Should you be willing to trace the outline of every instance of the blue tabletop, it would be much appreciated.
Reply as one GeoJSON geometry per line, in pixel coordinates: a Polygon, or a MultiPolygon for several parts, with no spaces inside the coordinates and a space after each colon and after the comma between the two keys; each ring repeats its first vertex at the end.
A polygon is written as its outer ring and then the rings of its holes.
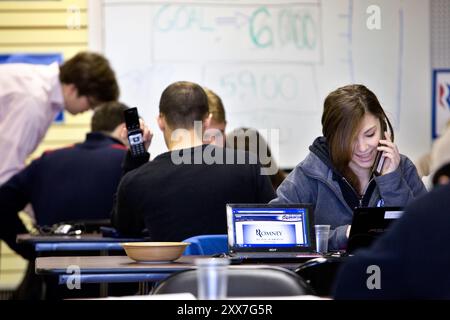
{"type": "Polygon", "coordinates": [[[120,238],[104,237],[100,234],[86,234],[75,236],[39,235],[23,234],[17,236],[17,243],[30,244],[34,246],[36,252],[63,251],[112,251],[123,250],[121,243],[126,242],[134,242],[145,241],[144,239],[128,238],[120,238]]]}

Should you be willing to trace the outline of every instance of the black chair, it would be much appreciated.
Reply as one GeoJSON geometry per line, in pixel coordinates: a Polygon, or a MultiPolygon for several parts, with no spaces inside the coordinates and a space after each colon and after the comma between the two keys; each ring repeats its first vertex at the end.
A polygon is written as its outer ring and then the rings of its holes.
{"type": "MultiPolygon", "coordinates": [[[[314,294],[309,286],[297,275],[293,272],[283,268],[267,266],[259,266],[235,267],[228,268],[228,274],[227,297],[249,297],[292,296],[314,294]]],[[[164,280],[154,289],[153,294],[164,294],[189,292],[197,297],[197,270],[189,270],[176,273],[164,280]]]]}
{"type": "Polygon", "coordinates": [[[318,258],[310,260],[299,267],[294,272],[301,277],[314,291],[317,296],[327,297],[331,296],[334,281],[338,271],[341,265],[345,259],[345,257],[336,257],[330,256],[328,257],[318,258]]]}

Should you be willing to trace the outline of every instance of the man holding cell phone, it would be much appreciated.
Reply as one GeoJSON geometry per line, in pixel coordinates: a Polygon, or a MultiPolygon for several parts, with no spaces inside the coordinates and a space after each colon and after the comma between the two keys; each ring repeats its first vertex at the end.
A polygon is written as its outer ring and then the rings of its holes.
{"type": "MultiPolygon", "coordinates": [[[[182,81],[174,83],[167,87],[162,94],[160,101],[160,112],[158,123],[169,151],[159,155],[150,162],[148,152],[141,153],[139,147],[128,152],[124,168],[130,171],[123,177],[119,186],[112,218],[113,225],[123,236],[149,236],[152,241],[180,241],[193,236],[205,234],[223,234],[227,233],[226,216],[226,203],[268,203],[275,195],[269,178],[261,173],[261,167],[257,161],[252,162],[248,161],[244,164],[226,163],[225,158],[229,151],[248,159],[253,156],[243,151],[237,151],[203,143],[203,134],[209,127],[211,118],[208,107],[207,97],[202,87],[194,83],[182,81]],[[209,162],[204,156],[199,162],[197,156],[216,155],[217,162],[209,162]],[[181,159],[193,161],[178,162],[181,159]]],[[[126,125],[133,130],[122,133],[130,139],[137,134],[137,114],[130,110],[130,122],[126,125]]],[[[145,151],[150,143],[152,134],[140,118],[140,125],[145,151]]]]}

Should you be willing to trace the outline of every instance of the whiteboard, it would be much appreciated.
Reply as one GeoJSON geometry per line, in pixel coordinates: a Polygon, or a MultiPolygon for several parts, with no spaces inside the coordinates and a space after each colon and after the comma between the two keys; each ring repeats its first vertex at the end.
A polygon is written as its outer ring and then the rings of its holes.
{"type": "Polygon", "coordinates": [[[400,151],[413,159],[427,151],[430,145],[431,117],[429,34],[429,2],[421,0],[366,0],[244,1],[146,1],[102,0],[103,49],[117,73],[121,90],[121,100],[131,106],[136,106],[155,134],[150,151],[153,157],[167,150],[156,123],[160,94],[170,83],[183,80],[196,82],[215,91],[224,102],[228,124],[227,132],[241,126],[257,128],[266,137],[281,168],[292,168],[305,157],[314,138],[321,135],[321,117],[324,99],[329,92],[340,86],[352,83],[362,83],[375,93],[393,122],[400,151]],[[381,29],[371,30],[366,25],[371,13],[366,11],[371,4],[380,7],[381,29]]]}

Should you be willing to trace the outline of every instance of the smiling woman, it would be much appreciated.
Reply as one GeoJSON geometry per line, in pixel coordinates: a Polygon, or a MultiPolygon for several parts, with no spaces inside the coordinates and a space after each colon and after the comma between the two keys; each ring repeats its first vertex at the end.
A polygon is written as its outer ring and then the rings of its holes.
{"type": "Polygon", "coordinates": [[[332,230],[329,237],[329,246],[331,250],[346,249],[349,228],[355,207],[390,206],[404,207],[416,197],[427,192],[418,175],[414,164],[405,156],[400,154],[398,148],[393,142],[394,135],[391,124],[374,93],[362,85],[348,85],[335,90],[326,97],[322,117],[322,137],[318,137],[310,147],[310,153],[289,175],[277,190],[277,197],[271,203],[313,203],[316,224],[330,224],[332,230]],[[376,173],[378,167],[383,167],[376,173]],[[382,165],[378,166],[379,161],[382,165]]]}
{"type": "MultiPolygon", "coordinates": [[[[338,89],[329,94],[325,100],[322,118],[323,133],[329,144],[331,161],[338,171],[344,176],[359,195],[363,195],[371,176],[371,168],[374,162],[378,149],[378,145],[387,141],[381,140],[385,135],[384,128],[389,127],[391,132],[393,132],[391,124],[374,93],[362,85],[350,85],[338,89]]],[[[389,148],[383,156],[394,153],[399,154],[395,146],[391,144],[389,148]]],[[[398,166],[398,160],[389,166],[390,172],[395,170],[398,166]]]]}

